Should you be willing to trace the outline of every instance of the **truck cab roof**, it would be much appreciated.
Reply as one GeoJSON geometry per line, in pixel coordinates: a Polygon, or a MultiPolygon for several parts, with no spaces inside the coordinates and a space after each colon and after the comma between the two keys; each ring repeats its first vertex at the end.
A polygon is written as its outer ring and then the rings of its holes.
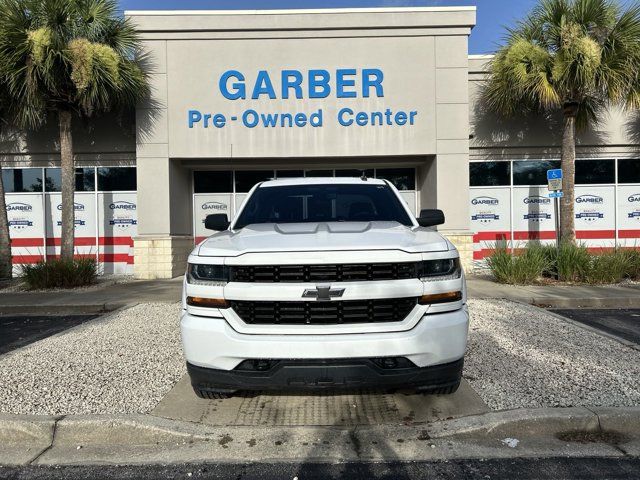
{"type": "Polygon", "coordinates": [[[260,188],[267,187],[292,186],[299,185],[306,185],[349,184],[353,185],[358,184],[381,185],[387,185],[386,180],[369,178],[365,179],[356,177],[308,177],[304,178],[289,178],[264,181],[259,186],[260,188]]]}

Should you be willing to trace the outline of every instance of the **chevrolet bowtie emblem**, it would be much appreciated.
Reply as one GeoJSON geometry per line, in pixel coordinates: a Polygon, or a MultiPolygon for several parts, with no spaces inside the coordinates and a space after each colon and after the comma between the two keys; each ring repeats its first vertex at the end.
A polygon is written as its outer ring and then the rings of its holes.
{"type": "Polygon", "coordinates": [[[305,290],[302,296],[304,298],[315,298],[319,301],[329,301],[333,298],[338,297],[342,297],[345,290],[344,288],[340,288],[332,289],[330,285],[317,285],[315,289],[305,289],[305,290]]]}

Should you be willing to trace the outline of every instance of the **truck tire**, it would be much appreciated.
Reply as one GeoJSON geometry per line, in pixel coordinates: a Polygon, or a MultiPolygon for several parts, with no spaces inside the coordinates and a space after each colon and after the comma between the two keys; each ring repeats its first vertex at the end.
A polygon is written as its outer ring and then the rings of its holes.
{"type": "Polygon", "coordinates": [[[195,388],[194,389],[195,394],[200,398],[207,399],[226,399],[231,397],[234,393],[229,393],[217,392],[195,388]]]}

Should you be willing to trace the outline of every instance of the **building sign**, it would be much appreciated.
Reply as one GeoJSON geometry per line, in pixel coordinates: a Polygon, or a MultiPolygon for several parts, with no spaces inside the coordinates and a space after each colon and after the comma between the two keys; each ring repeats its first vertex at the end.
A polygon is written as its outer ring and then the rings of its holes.
{"type": "MultiPolygon", "coordinates": [[[[229,39],[224,41],[225,49],[215,40],[178,40],[166,43],[167,91],[163,101],[167,109],[168,126],[166,133],[170,158],[276,158],[385,155],[428,155],[437,153],[436,134],[436,78],[434,37],[364,37],[360,38],[343,38],[229,39]],[[414,62],[407,62],[405,58],[419,58],[414,62]]],[[[466,103],[467,90],[460,90],[460,103],[466,103]]],[[[447,105],[459,103],[448,98],[447,105]]]]}
{"type": "Polygon", "coordinates": [[[603,207],[604,202],[604,198],[600,196],[587,194],[589,195],[580,195],[575,198],[576,208],[575,218],[587,222],[593,222],[604,218],[605,215],[603,207]]]}
{"type": "Polygon", "coordinates": [[[109,225],[113,225],[115,228],[122,229],[132,225],[137,225],[137,205],[133,202],[121,200],[117,200],[108,205],[110,206],[108,207],[112,214],[109,220],[109,225]]]}
{"type": "MultiPolygon", "coordinates": [[[[274,75],[281,83],[272,80],[272,75],[266,70],[260,70],[252,81],[248,82],[244,73],[236,70],[225,71],[220,77],[218,84],[219,93],[226,99],[231,101],[251,99],[255,100],[266,99],[273,100],[294,98],[301,100],[306,98],[315,99],[322,99],[332,96],[338,99],[357,98],[384,97],[384,72],[377,68],[349,69],[337,69],[334,73],[324,69],[315,69],[304,72],[297,70],[283,70],[274,75]]],[[[199,109],[190,109],[187,113],[188,128],[224,128],[231,122],[237,122],[247,128],[318,128],[324,126],[326,117],[323,107],[313,111],[271,111],[263,112],[250,108],[237,115],[230,116],[222,112],[203,112],[199,109]]],[[[418,111],[394,111],[390,108],[374,111],[356,111],[348,106],[342,106],[333,120],[343,127],[360,126],[403,126],[415,124],[418,111]]]]}
{"type": "Polygon", "coordinates": [[[485,224],[500,220],[500,214],[498,209],[501,202],[497,198],[485,196],[480,196],[472,199],[471,201],[471,205],[477,208],[476,212],[471,216],[471,220],[476,222],[485,223],[485,224]]]}
{"type": "Polygon", "coordinates": [[[6,208],[8,217],[9,218],[8,223],[10,229],[22,230],[31,228],[35,224],[32,218],[33,210],[33,204],[17,201],[6,204],[6,208]]]}

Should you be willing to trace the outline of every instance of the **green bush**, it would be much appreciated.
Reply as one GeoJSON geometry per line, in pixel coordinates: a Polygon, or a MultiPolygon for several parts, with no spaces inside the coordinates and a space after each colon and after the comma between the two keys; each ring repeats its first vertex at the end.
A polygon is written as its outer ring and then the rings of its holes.
{"type": "Polygon", "coordinates": [[[562,242],[557,250],[554,246],[549,247],[555,251],[554,271],[557,275],[558,279],[567,282],[583,282],[585,277],[589,275],[593,255],[588,252],[587,248],[583,245],[577,245],[570,242],[562,242]]]}
{"type": "Polygon", "coordinates": [[[624,279],[627,269],[625,263],[625,259],[622,251],[617,250],[612,252],[595,255],[592,256],[588,271],[585,274],[581,279],[584,283],[595,284],[600,284],[619,283],[624,279]]]}
{"type": "Polygon", "coordinates": [[[97,264],[95,258],[80,258],[69,261],[65,261],[58,259],[53,259],[28,265],[22,265],[22,278],[28,289],[71,288],[85,286],[95,283],[97,276],[97,264]]]}
{"type": "Polygon", "coordinates": [[[516,284],[520,285],[533,283],[537,281],[549,267],[548,253],[544,247],[537,243],[533,243],[522,252],[516,255],[512,255],[505,246],[498,246],[494,252],[487,260],[489,266],[497,282],[501,283],[516,284]]]}
{"type": "Polygon", "coordinates": [[[625,268],[625,276],[630,279],[635,280],[640,280],[640,246],[639,248],[627,249],[621,251],[621,254],[624,260],[625,268]]]}
{"type": "Polygon", "coordinates": [[[640,280],[640,249],[616,249],[610,252],[597,254],[590,253],[585,246],[564,242],[557,248],[552,245],[544,246],[537,242],[530,242],[524,250],[514,254],[509,251],[504,243],[497,246],[493,253],[486,260],[496,282],[519,285],[536,283],[541,277],[556,278],[562,281],[574,283],[603,284],[618,283],[625,279],[640,280]]]}

